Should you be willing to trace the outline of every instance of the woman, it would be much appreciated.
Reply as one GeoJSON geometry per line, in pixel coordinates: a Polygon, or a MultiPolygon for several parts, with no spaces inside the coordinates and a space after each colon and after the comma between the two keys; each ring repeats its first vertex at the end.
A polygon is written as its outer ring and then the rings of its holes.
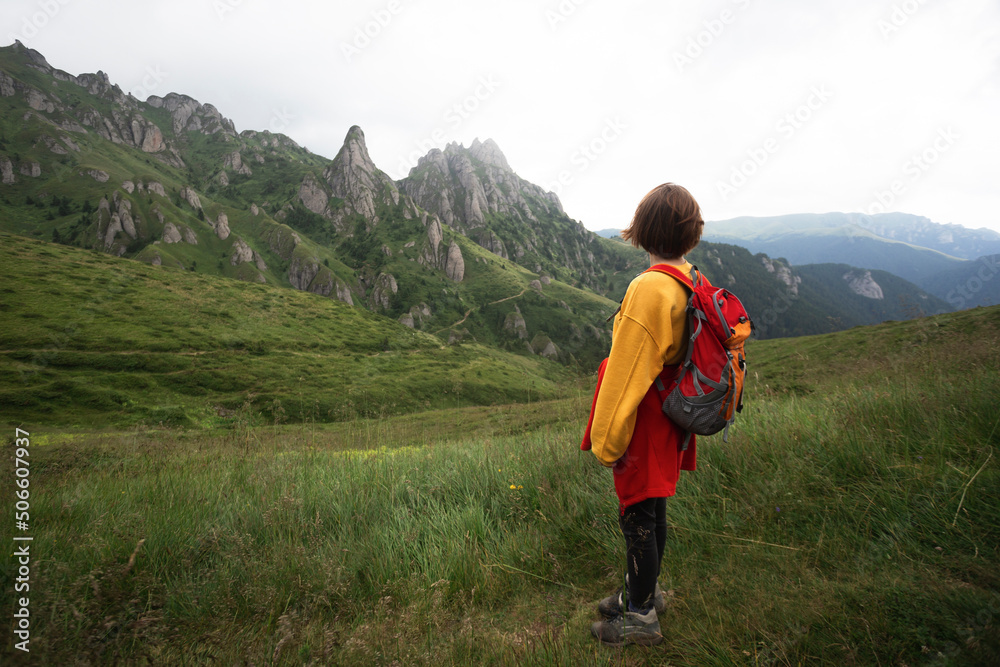
{"type": "MultiPolygon", "coordinates": [[[[673,495],[681,469],[694,471],[696,456],[695,436],[683,450],[684,433],[661,412],[662,400],[653,382],[662,374],[666,385],[686,350],[686,309],[689,293],[679,280],[660,271],[643,272],[631,282],[615,319],[610,355],[599,371],[598,387],[582,449],[591,449],[602,464],[613,469],[620,510],[619,524],[626,542],[626,576],[624,590],[601,601],[598,607],[604,619],[592,625],[592,633],[605,644],[658,644],[662,639],[657,613],[666,606],[657,582],[666,539],[666,498],[673,495]]],[[[664,264],[676,267],[689,276],[692,267],[683,257],[699,243],[704,225],[697,202],[685,188],[669,183],[656,187],[643,198],[628,229],[621,236],[649,253],[650,265],[664,264]]]]}

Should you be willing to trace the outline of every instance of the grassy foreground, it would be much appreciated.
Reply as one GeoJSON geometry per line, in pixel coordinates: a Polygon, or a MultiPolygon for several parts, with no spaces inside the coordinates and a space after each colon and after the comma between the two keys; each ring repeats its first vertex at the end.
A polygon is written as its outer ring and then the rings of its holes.
{"type": "MultiPolygon", "coordinates": [[[[577,448],[590,396],[516,407],[464,408],[376,421],[283,425],[204,432],[37,433],[31,454],[33,560],[31,664],[375,664],[990,665],[1000,663],[1000,462],[995,452],[1000,436],[1000,309],[991,309],[804,339],[753,343],[751,401],[727,445],[718,438],[701,440],[698,472],[685,475],[667,508],[673,528],[660,580],[671,601],[660,621],[668,640],[654,649],[605,650],[588,636],[597,600],[619,584],[621,548],[610,474],[577,448]]],[[[0,566],[0,586],[12,591],[15,566],[6,558],[0,566]]],[[[13,498],[13,475],[5,475],[0,495],[13,498]]],[[[0,617],[11,620],[11,594],[3,595],[0,617]]]]}

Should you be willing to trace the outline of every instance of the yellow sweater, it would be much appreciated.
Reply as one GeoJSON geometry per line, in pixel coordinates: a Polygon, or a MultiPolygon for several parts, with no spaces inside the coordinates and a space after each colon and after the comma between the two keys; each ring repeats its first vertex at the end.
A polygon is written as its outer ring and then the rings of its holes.
{"type": "MultiPolygon", "coordinates": [[[[631,282],[613,325],[612,347],[596,403],[591,433],[592,451],[603,465],[610,467],[625,453],[633,434],[638,406],[665,365],[681,362],[686,350],[686,311],[688,292],[680,282],[671,276],[658,272],[645,272],[631,282]]],[[[690,275],[692,265],[686,262],[680,269],[690,275]]]]}

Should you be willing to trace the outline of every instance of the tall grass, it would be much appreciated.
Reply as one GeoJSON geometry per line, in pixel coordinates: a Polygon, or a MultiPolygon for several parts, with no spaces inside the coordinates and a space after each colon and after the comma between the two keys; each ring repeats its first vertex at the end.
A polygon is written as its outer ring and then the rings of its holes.
{"type": "MultiPolygon", "coordinates": [[[[245,426],[220,435],[174,431],[52,436],[32,452],[34,554],[32,656],[40,664],[393,664],[991,665],[1000,659],[1000,475],[997,457],[1000,385],[995,345],[949,337],[958,347],[923,343],[920,357],[869,338],[866,362],[827,377],[816,374],[832,362],[819,352],[802,355],[798,392],[775,371],[762,376],[729,441],[701,439],[697,472],[685,474],[667,509],[673,527],[660,580],[670,602],[660,621],[667,640],[655,649],[606,650],[588,637],[596,602],[619,582],[622,552],[611,475],[577,447],[589,398],[484,411],[480,408],[335,425],[245,426]]],[[[763,370],[772,355],[808,350],[813,339],[758,349],[763,370]]],[[[8,559],[0,565],[0,585],[10,591],[15,570],[8,559]]],[[[845,340],[823,338],[833,348],[845,340]]]]}

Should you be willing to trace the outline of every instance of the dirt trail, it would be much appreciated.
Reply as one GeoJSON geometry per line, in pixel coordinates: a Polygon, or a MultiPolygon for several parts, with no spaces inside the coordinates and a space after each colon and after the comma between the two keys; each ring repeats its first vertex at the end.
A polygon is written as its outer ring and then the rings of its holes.
{"type": "MultiPolygon", "coordinates": [[[[475,309],[469,309],[460,320],[449,326],[443,328],[433,333],[433,335],[437,335],[447,330],[452,329],[463,324],[475,309]]],[[[527,292],[528,288],[524,288],[521,292],[515,295],[507,297],[484,305],[495,305],[507,301],[521,297],[527,292]]]]}

